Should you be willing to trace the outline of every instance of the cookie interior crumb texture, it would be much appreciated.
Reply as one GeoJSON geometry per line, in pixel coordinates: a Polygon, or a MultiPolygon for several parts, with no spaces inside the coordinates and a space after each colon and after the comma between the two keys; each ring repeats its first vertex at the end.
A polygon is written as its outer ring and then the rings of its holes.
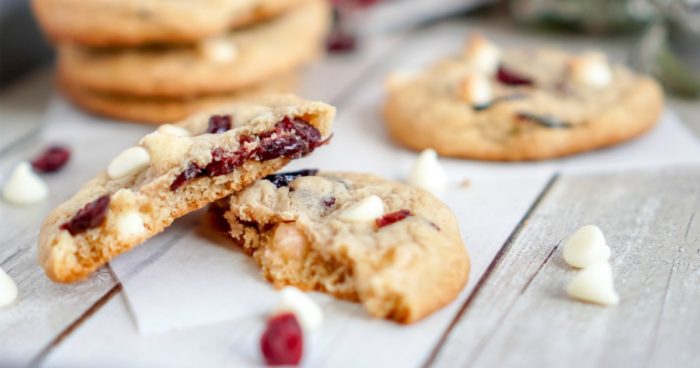
{"type": "Polygon", "coordinates": [[[372,316],[391,319],[404,323],[414,322],[428,315],[453,300],[466,283],[469,271],[469,259],[460,235],[456,219],[448,207],[428,192],[366,174],[336,173],[322,173],[315,176],[301,176],[287,185],[277,185],[262,179],[230,199],[230,209],[225,215],[230,225],[231,235],[259,264],[265,277],[277,287],[292,285],[304,290],[319,290],[343,299],[361,302],[372,316]],[[379,226],[377,219],[363,222],[343,220],[340,213],[371,195],[380,197],[384,204],[386,214],[404,211],[405,215],[385,226],[379,226]]]}
{"type": "Polygon", "coordinates": [[[335,112],[333,107],[320,102],[306,101],[290,95],[264,97],[199,114],[174,125],[190,132],[189,136],[168,134],[172,129],[155,132],[144,137],[138,145],[149,152],[149,164],[141,170],[112,180],[105,171],[84,185],[76,195],[53,210],[44,221],[39,236],[39,260],[49,277],[56,281],[69,282],[82,279],[115,256],[131,248],[163,230],[175,219],[244,188],[256,180],[278,170],[291,160],[311,152],[315,148],[327,142],[335,112]],[[213,116],[230,122],[229,130],[213,134],[207,133],[213,116]],[[95,221],[101,215],[92,204],[105,195],[108,199],[104,221],[95,221]]]}

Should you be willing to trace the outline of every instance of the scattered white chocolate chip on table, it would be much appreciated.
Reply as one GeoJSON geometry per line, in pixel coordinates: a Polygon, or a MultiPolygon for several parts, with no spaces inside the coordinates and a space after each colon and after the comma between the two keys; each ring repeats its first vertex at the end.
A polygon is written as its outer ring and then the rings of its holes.
{"type": "Polygon", "coordinates": [[[571,61],[569,65],[569,70],[571,77],[576,83],[596,87],[605,87],[612,81],[612,73],[609,64],[605,55],[597,52],[588,52],[571,61]]]}
{"type": "Polygon", "coordinates": [[[563,250],[563,257],[568,264],[574,267],[580,268],[584,268],[598,261],[605,261],[609,259],[611,251],[606,242],[605,238],[601,229],[594,225],[587,225],[580,228],[572,235],[568,239],[564,245],[563,250]]]}
{"type": "Polygon", "coordinates": [[[142,147],[134,146],[125,150],[115,157],[110,163],[107,170],[108,176],[112,179],[118,179],[137,172],[148,166],[150,160],[150,156],[147,150],[142,147]]]}
{"type": "Polygon", "coordinates": [[[5,184],[3,191],[3,195],[6,200],[15,204],[30,204],[42,201],[48,197],[48,188],[44,181],[33,171],[31,165],[27,162],[20,162],[15,168],[5,184]]]}
{"type": "Polygon", "coordinates": [[[459,85],[459,94],[461,99],[473,105],[484,105],[490,103],[493,97],[490,81],[482,74],[472,73],[464,78],[459,85]]]}
{"type": "Polygon", "coordinates": [[[437,196],[446,189],[448,178],[446,173],[438,161],[437,153],[432,149],[427,149],[421,152],[413,166],[407,179],[407,183],[412,186],[425,190],[437,196]]]}
{"type": "Polygon", "coordinates": [[[570,282],[567,287],[567,293],[572,297],[584,301],[608,306],[619,304],[619,297],[614,288],[613,275],[611,265],[606,261],[599,261],[580,271],[570,282]]]}
{"type": "Polygon", "coordinates": [[[278,311],[289,311],[295,314],[303,328],[308,331],[312,331],[316,330],[321,326],[323,319],[323,313],[319,305],[314,301],[305,293],[295,287],[289,286],[282,289],[280,305],[278,307],[278,311]]]}
{"type": "Polygon", "coordinates": [[[238,55],[238,50],[236,46],[232,41],[227,39],[224,37],[215,37],[201,41],[198,46],[199,51],[207,60],[218,63],[229,63],[235,60],[238,55]]]}
{"type": "Polygon", "coordinates": [[[474,65],[477,70],[488,75],[492,75],[497,69],[500,62],[501,54],[500,48],[490,42],[480,34],[476,34],[469,39],[466,46],[465,55],[468,61],[474,65]]]}
{"type": "Polygon", "coordinates": [[[371,195],[362,199],[341,212],[339,216],[339,219],[352,222],[367,222],[372,221],[383,215],[384,211],[384,205],[382,199],[375,195],[371,195]]]}
{"type": "Polygon", "coordinates": [[[9,275],[0,267],[0,307],[8,306],[14,302],[17,298],[18,292],[17,287],[15,283],[9,275]]]}

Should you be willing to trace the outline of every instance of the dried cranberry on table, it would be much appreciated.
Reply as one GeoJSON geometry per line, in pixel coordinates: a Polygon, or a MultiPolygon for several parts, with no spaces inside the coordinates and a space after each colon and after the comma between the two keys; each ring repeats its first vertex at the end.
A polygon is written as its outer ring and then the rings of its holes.
{"type": "Polygon", "coordinates": [[[96,227],[100,226],[105,220],[110,201],[110,195],[106,194],[87,204],[81,209],[68,221],[60,226],[61,229],[69,231],[71,235],[75,235],[96,227]]]}
{"type": "Polygon", "coordinates": [[[375,221],[378,228],[381,228],[392,224],[414,215],[411,211],[406,209],[402,209],[391,213],[386,214],[379,218],[375,221]]]}
{"type": "Polygon", "coordinates": [[[67,147],[59,145],[55,145],[50,147],[32,160],[31,164],[36,171],[44,173],[49,173],[59,171],[69,160],[71,155],[70,151],[67,147]]]}
{"type": "Polygon", "coordinates": [[[260,341],[261,350],[266,363],[271,366],[288,365],[297,365],[301,361],[303,349],[303,331],[296,317],[292,312],[278,314],[272,317],[267,321],[267,325],[260,341]]]}

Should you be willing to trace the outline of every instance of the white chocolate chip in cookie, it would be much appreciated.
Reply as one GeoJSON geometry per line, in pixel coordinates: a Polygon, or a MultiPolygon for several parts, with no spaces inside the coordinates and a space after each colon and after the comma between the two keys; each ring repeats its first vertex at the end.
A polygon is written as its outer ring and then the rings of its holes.
{"type": "Polygon", "coordinates": [[[198,50],[203,57],[210,61],[217,63],[229,63],[235,60],[238,55],[238,50],[236,46],[232,41],[222,37],[215,37],[213,38],[205,39],[198,44],[198,50]]]}
{"type": "Polygon", "coordinates": [[[604,87],[611,83],[612,77],[612,73],[609,64],[605,55],[597,52],[589,52],[573,59],[569,63],[569,70],[570,76],[574,82],[583,85],[598,87],[604,87]]]}
{"type": "Polygon", "coordinates": [[[110,163],[107,170],[108,176],[112,179],[118,179],[140,171],[150,163],[150,156],[147,150],[142,147],[137,146],[131,147],[125,150],[115,157],[110,163]]]}
{"type": "Polygon", "coordinates": [[[143,220],[139,213],[135,211],[128,211],[118,216],[117,221],[117,229],[119,236],[119,238],[126,241],[134,239],[137,239],[145,233],[145,229],[143,220]]]}
{"type": "Polygon", "coordinates": [[[307,241],[303,234],[291,223],[281,223],[275,230],[273,237],[273,243],[274,251],[287,259],[300,259],[304,257],[308,246],[307,241]]]}
{"type": "Polygon", "coordinates": [[[189,131],[187,129],[170,124],[164,124],[160,126],[159,126],[157,130],[158,133],[176,136],[185,137],[189,136],[191,135],[189,131]]]}
{"type": "Polygon", "coordinates": [[[367,222],[375,220],[384,214],[384,205],[382,199],[375,195],[370,195],[360,200],[341,212],[339,216],[340,220],[352,222],[367,222]]]}
{"type": "Polygon", "coordinates": [[[21,162],[16,166],[5,185],[3,191],[3,195],[6,200],[16,204],[30,204],[42,201],[48,197],[48,187],[40,177],[34,173],[29,163],[25,162],[21,162]]]}
{"type": "Polygon", "coordinates": [[[606,261],[602,261],[593,264],[583,270],[571,280],[567,288],[567,292],[571,297],[588,302],[604,305],[615,305],[619,303],[619,297],[614,288],[613,276],[610,264],[606,261]]]}
{"type": "Polygon", "coordinates": [[[415,70],[407,70],[397,70],[392,72],[387,76],[385,80],[385,85],[388,90],[399,88],[414,79],[419,75],[419,72],[415,70]]]}
{"type": "Polygon", "coordinates": [[[9,275],[0,267],[0,307],[8,306],[13,303],[17,299],[18,291],[17,287],[15,283],[9,275]]]}
{"type": "Polygon", "coordinates": [[[609,247],[607,246],[605,238],[600,228],[594,225],[586,225],[577,230],[566,242],[563,249],[563,257],[568,264],[574,267],[583,268],[599,261],[605,261],[609,259],[611,252],[609,247]]]}
{"type": "Polygon", "coordinates": [[[163,172],[173,166],[181,164],[181,157],[185,156],[192,146],[193,140],[189,137],[179,136],[167,134],[153,133],[146,136],[141,140],[140,144],[147,149],[150,155],[152,168],[157,172],[163,172]]]}
{"type": "Polygon", "coordinates": [[[490,81],[482,74],[473,73],[468,75],[462,80],[458,86],[458,92],[461,99],[473,105],[482,105],[491,102],[492,98],[492,91],[490,81]]]}
{"type": "Polygon", "coordinates": [[[478,71],[491,75],[497,70],[501,56],[501,50],[497,46],[490,42],[480,34],[476,34],[470,38],[466,45],[465,56],[470,63],[472,63],[478,71]]]}
{"type": "Polygon", "coordinates": [[[308,331],[312,331],[316,330],[321,326],[323,319],[323,313],[319,305],[305,293],[295,287],[289,286],[282,289],[280,305],[278,307],[278,311],[289,311],[295,314],[303,328],[308,331]]]}
{"type": "Polygon", "coordinates": [[[422,151],[413,166],[407,180],[408,184],[428,191],[435,195],[438,195],[444,191],[448,180],[447,175],[438,161],[437,153],[432,149],[427,149],[422,151]]]}

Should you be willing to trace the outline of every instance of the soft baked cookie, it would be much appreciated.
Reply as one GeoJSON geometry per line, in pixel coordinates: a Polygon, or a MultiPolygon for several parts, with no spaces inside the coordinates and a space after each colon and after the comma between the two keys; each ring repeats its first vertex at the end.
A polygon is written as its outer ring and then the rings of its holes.
{"type": "Polygon", "coordinates": [[[320,102],[305,101],[290,95],[270,96],[253,101],[223,107],[196,115],[175,125],[163,125],[155,132],[144,137],[137,146],[129,148],[113,159],[106,170],[83,186],[76,195],[53,210],[43,223],[39,237],[39,260],[50,279],[61,282],[72,282],[83,278],[112,258],[160,232],[177,218],[242,189],[254,181],[281,168],[292,159],[305,155],[327,142],[335,112],[333,107],[320,102]]]}
{"type": "Polygon", "coordinates": [[[656,122],[662,109],[663,95],[657,83],[622,66],[609,63],[603,54],[589,53],[574,55],[548,49],[501,50],[478,36],[473,38],[464,53],[441,60],[424,72],[392,74],[387,81],[388,91],[383,113],[389,133],[398,143],[416,150],[432,148],[442,155],[487,160],[535,160],[563,156],[608,146],[631,139],[649,130],[656,122]]]}
{"type": "Polygon", "coordinates": [[[137,97],[127,95],[106,93],[88,90],[72,84],[64,78],[59,77],[58,84],[62,91],[77,105],[96,114],[118,119],[138,122],[158,124],[180,120],[197,112],[217,106],[268,93],[288,93],[293,92],[298,84],[298,75],[292,74],[281,76],[246,89],[228,93],[177,98],[137,97]]]}
{"type": "Polygon", "coordinates": [[[230,198],[229,209],[224,215],[230,226],[230,233],[254,258],[261,267],[265,277],[278,287],[293,285],[302,289],[324,291],[340,298],[361,302],[372,316],[410,323],[419,320],[453,300],[467,281],[470,263],[455,217],[448,207],[428,192],[367,174],[345,173],[317,173],[314,169],[269,176],[230,198]]]}
{"type": "Polygon", "coordinates": [[[33,0],[34,11],[44,31],[56,42],[66,42],[97,46],[136,45],[151,43],[176,43],[191,42],[225,32],[230,27],[241,27],[279,15],[309,0],[110,0],[33,0]]]}
{"type": "Polygon", "coordinates": [[[91,48],[68,44],[59,44],[59,59],[58,66],[62,75],[73,84],[88,89],[114,93],[147,96],[176,97],[206,94],[224,93],[251,86],[288,73],[313,60],[319,55],[330,20],[328,4],[322,0],[312,0],[275,19],[243,29],[234,31],[219,39],[204,40],[198,45],[176,47],[172,46],[147,46],[136,48],[91,48]]]}

